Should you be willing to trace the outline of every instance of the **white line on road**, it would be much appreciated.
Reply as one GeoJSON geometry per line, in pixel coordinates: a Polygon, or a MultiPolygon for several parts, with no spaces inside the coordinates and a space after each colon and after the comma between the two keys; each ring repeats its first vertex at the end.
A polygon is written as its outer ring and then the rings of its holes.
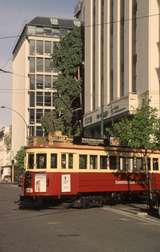
{"type": "Polygon", "coordinates": [[[152,224],[160,226],[160,222],[159,220],[155,220],[154,218],[147,215],[148,216],[144,215],[146,216],[139,216],[133,213],[126,212],[125,210],[117,209],[116,209],[112,207],[106,206],[101,209],[103,210],[112,212],[116,214],[122,215],[126,217],[131,217],[129,218],[135,219],[144,223],[148,224],[152,224]]]}

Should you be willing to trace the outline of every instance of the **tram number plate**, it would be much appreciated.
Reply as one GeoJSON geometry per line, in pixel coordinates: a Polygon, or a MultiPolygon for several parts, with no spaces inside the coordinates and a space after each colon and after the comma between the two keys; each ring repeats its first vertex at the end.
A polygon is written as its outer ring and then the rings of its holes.
{"type": "Polygon", "coordinates": [[[46,192],[46,175],[44,174],[35,174],[35,192],[46,192]]]}
{"type": "Polygon", "coordinates": [[[61,177],[61,192],[71,192],[71,178],[70,174],[63,174],[61,177]]]}

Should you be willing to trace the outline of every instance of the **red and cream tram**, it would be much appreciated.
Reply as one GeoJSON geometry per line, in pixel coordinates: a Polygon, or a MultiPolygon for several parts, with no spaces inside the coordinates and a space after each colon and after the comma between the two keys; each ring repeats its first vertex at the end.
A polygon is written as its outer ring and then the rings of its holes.
{"type": "MultiPolygon", "coordinates": [[[[85,145],[81,145],[73,144],[67,137],[61,136],[54,136],[51,141],[45,144],[34,144],[25,148],[25,169],[24,182],[22,188],[21,202],[22,204],[27,200],[31,200],[33,203],[38,204],[44,202],[62,200],[60,201],[72,200],[75,206],[80,207],[87,207],[97,205],[101,205],[106,200],[116,198],[123,198],[128,195],[136,196],[148,191],[148,186],[144,164],[144,150],[136,149],[132,149],[121,147],[113,147],[85,145]]],[[[150,191],[159,192],[160,188],[160,150],[150,151],[148,149],[148,155],[147,160],[150,179],[150,191]]]]}

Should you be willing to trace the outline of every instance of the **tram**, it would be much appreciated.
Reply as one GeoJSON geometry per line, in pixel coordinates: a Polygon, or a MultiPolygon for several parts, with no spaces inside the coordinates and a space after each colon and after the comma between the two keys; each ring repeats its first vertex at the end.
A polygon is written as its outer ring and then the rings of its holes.
{"type": "Polygon", "coordinates": [[[155,195],[159,195],[160,189],[160,150],[148,150],[147,161],[148,172],[146,172],[145,158],[145,150],[141,149],[133,149],[117,146],[108,146],[100,145],[100,141],[96,146],[92,141],[92,144],[75,144],[68,138],[59,133],[54,134],[48,142],[34,143],[25,148],[25,171],[23,183],[21,189],[20,206],[23,206],[27,201],[31,201],[35,206],[39,206],[45,203],[67,202],[70,201],[75,207],[84,208],[95,206],[101,206],[106,202],[117,200],[123,200],[129,197],[134,199],[149,191],[154,193],[155,195]]]}

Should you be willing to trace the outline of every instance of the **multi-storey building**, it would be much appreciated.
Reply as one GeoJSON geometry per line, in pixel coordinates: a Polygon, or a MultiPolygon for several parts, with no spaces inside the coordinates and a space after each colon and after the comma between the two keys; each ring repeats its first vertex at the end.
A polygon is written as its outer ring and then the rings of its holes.
{"type": "Polygon", "coordinates": [[[143,96],[148,95],[151,101],[151,106],[155,107],[160,111],[160,32],[160,2],[157,0],[81,0],[75,11],[75,16],[79,16],[84,20],[85,40],[85,93],[84,97],[85,105],[84,104],[85,111],[83,123],[86,135],[95,136],[103,135],[105,126],[114,120],[133,113],[140,104],[143,96]]]}
{"type": "Polygon", "coordinates": [[[28,136],[39,136],[43,135],[43,130],[40,122],[42,115],[55,109],[54,104],[54,95],[56,91],[54,85],[56,79],[58,74],[51,66],[52,55],[55,45],[59,43],[61,37],[71,30],[72,30],[74,25],[77,25],[77,20],[69,20],[52,17],[37,17],[27,24],[26,24],[21,34],[13,51],[13,82],[12,89],[13,87],[12,100],[12,148],[15,153],[22,146],[26,144],[26,140],[28,136]]]}

